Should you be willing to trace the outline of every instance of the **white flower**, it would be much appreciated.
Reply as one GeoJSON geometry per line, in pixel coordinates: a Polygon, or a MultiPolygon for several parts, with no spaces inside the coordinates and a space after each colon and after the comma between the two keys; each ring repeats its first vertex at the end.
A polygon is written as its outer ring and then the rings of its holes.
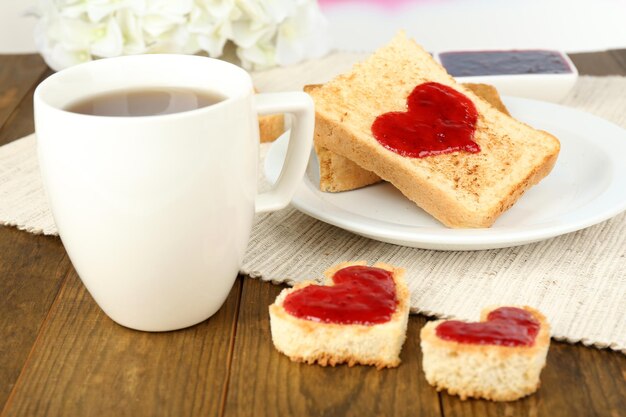
{"type": "Polygon", "coordinates": [[[85,9],[88,19],[93,22],[98,22],[114,14],[115,12],[124,10],[131,11],[136,14],[142,13],[145,9],[146,0],[83,0],[82,4],[85,4],[85,9]]]}
{"type": "Polygon", "coordinates": [[[328,51],[327,25],[315,0],[39,0],[39,19],[35,32],[36,41],[39,49],[48,64],[56,70],[92,59],[122,55],[161,52],[193,54],[202,51],[213,57],[221,57],[226,43],[232,42],[244,68],[259,69],[275,65],[287,65],[322,55],[328,51]]]}
{"type": "Polygon", "coordinates": [[[278,31],[276,43],[276,63],[282,66],[291,65],[306,59],[317,58],[327,53],[329,48],[330,42],[327,29],[328,25],[326,20],[320,12],[317,3],[307,2],[297,9],[295,14],[285,19],[281,25],[278,31]]]}
{"type": "Polygon", "coordinates": [[[193,4],[193,0],[149,0],[145,11],[143,15],[143,30],[153,37],[157,38],[166,33],[175,30],[178,26],[186,24],[187,16],[191,11],[193,4]]]}
{"type": "MultiPolygon", "coordinates": [[[[330,43],[327,28],[328,24],[315,1],[302,0],[298,1],[274,0],[267,0],[258,8],[253,8],[254,15],[257,20],[253,22],[249,19],[240,23],[234,38],[237,47],[237,54],[245,68],[252,69],[262,69],[277,65],[290,65],[306,59],[317,58],[328,52],[330,43]],[[278,21],[274,24],[259,25],[260,21],[278,21]],[[291,7],[279,8],[285,3],[290,3],[291,7]],[[282,13],[288,9],[288,14],[282,13]]],[[[252,0],[246,0],[245,3],[257,3],[252,0]]]]}
{"type": "Polygon", "coordinates": [[[276,48],[274,40],[274,34],[270,34],[264,39],[259,40],[251,46],[246,48],[242,47],[237,48],[237,56],[241,61],[244,68],[259,70],[266,69],[276,65],[276,48]]]}
{"type": "Polygon", "coordinates": [[[142,17],[128,9],[118,11],[117,16],[117,21],[121,31],[124,42],[123,49],[123,54],[127,55],[140,54],[146,52],[146,46],[142,26],[142,17]]]}
{"type": "Polygon", "coordinates": [[[41,25],[37,25],[35,29],[35,38],[38,49],[42,52],[43,57],[48,65],[55,70],[59,70],[71,66],[91,60],[91,55],[87,49],[69,49],[58,43],[54,43],[49,41],[45,34],[41,34],[45,29],[41,25]]]}
{"type": "Polygon", "coordinates": [[[113,57],[121,55],[123,51],[123,40],[122,33],[117,21],[113,17],[109,17],[98,26],[93,33],[93,37],[90,50],[92,55],[103,57],[113,57]]]}
{"type": "Polygon", "coordinates": [[[194,39],[192,38],[184,25],[178,25],[173,27],[168,31],[156,36],[150,36],[146,35],[146,53],[177,53],[192,54],[196,53],[199,49],[194,39]]]}
{"type": "Polygon", "coordinates": [[[194,8],[190,15],[188,29],[190,33],[194,34],[199,47],[206,52],[212,57],[218,57],[222,55],[225,44],[233,36],[232,21],[237,19],[241,13],[235,8],[235,0],[196,0],[194,8]]]}

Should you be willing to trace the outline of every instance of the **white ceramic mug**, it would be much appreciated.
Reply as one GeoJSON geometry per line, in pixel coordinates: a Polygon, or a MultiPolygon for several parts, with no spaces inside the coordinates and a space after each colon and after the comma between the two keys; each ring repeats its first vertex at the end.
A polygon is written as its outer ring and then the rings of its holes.
{"type": "Polygon", "coordinates": [[[64,70],[47,78],[35,91],[34,101],[39,160],[44,184],[61,239],[77,272],[93,297],[106,314],[121,325],[139,330],[160,331],[179,329],[201,322],[215,313],[226,299],[242,263],[255,213],[279,209],[287,205],[304,173],[311,149],[314,123],[313,103],[309,96],[300,92],[254,95],[250,76],[238,66],[210,58],[180,55],[139,55],[95,61],[64,70]],[[63,109],[82,99],[110,91],[153,87],[177,87],[217,93],[227,98],[211,106],[174,114],[138,117],[108,117],[71,113],[63,109]],[[282,174],[275,187],[267,193],[257,195],[257,174],[259,139],[257,113],[289,113],[294,115],[290,144],[282,174]]]}

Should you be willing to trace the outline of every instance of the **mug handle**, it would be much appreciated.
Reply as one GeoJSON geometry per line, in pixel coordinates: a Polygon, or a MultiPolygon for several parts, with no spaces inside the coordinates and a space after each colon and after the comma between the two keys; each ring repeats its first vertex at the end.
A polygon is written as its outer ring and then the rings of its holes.
{"type": "Polygon", "coordinates": [[[315,120],[314,103],[310,96],[303,92],[284,92],[282,93],[261,93],[255,95],[255,105],[259,115],[283,113],[288,113],[294,115],[285,161],[279,176],[271,190],[257,195],[255,203],[255,213],[262,213],[282,209],[288,205],[304,175],[312,147],[315,120]]]}

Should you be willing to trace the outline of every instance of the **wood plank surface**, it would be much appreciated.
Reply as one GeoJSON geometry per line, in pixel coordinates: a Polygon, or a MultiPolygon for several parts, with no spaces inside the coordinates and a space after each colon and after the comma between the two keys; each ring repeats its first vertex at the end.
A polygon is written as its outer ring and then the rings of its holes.
{"type": "Polygon", "coordinates": [[[270,335],[268,308],[283,287],[247,278],[244,285],[225,412],[225,416],[239,416],[252,415],[256,417],[291,416],[440,416],[439,396],[425,381],[421,367],[421,352],[419,346],[419,330],[427,319],[420,316],[412,316],[409,323],[408,336],[401,355],[402,363],[398,368],[377,371],[374,367],[356,366],[351,368],[347,366],[327,367],[294,363],[274,349],[270,335]]]}
{"type": "Polygon", "coordinates": [[[612,50],[608,52],[619,64],[623,71],[618,74],[622,75],[626,75],[626,49],[619,49],[617,50],[612,50]]]}
{"type": "Polygon", "coordinates": [[[626,75],[626,61],[620,62],[620,58],[625,55],[618,51],[613,51],[609,52],[596,52],[569,54],[569,56],[577,68],[580,75],[602,76],[613,75],[626,75]]]}
{"type": "Polygon", "coordinates": [[[25,95],[48,68],[41,57],[38,55],[31,54],[27,55],[0,55],[0,126],[3,126],[14,109],[22,100],[25,95]]]}
{"type": "Polygon", "coordinates": [[[13,110],[8,116],[4,125],[0,129],[0,146],[30,134],[34,132],[33,101],[33,94],[35,89],[39,83],[54,71],[48,69],[41,74],[39,78],[35,79],[33,84],[28,90],[19,102],[16,102],[13,110]]]}
{"type": "MultiPolygon", "coordinates": [[[[9,395],[14,386],[61,285],[71,268],[71,265],[59,238],[38,236],[23,232],[11,227],[0,227],[0,309],[0,410],[2,410],[9,395]]],[[[30,133],[34,130],[32,96],[37,84],[49,71],[37,55],[20,56],[0,56],[0,145],[4,144],[30,133]]]]}
{"type": "Polygon", "coordinates": [[[54,305],[12,393],[6,404],[2,417],[25,416],[85,416],[217,416],[222,408],[230,360],[231,339],[235,328],[241,285],[241,279],[237,280],[225,304],[217,314],[201,324],[175,332],[153,333],[134,331],[118,325],[108,318],[95,303],[72,269],[54,305]]]}
{"type": "Polygon", "coordinates": [[[64,279],[72,267],[58,238],[33,235],[13,228],[0,226],[0,300],[0,409],[1,411],[26,361],[32,346],[64,279]]]}

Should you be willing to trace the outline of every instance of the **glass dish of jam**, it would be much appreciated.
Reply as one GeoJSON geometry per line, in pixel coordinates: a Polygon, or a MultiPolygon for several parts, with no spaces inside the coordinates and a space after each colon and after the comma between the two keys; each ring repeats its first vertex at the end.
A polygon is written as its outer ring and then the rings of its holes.
{"type": "Polygon", "coordinates": [[[452,76],[457,77],[495,75],[530,74],[553,74],[572,73],[571,67],[567,59],[559,51],[539,50],[514,50],[510,51],[482,51],[450,52],[440,53],[439,58],[441,63],[452,76]]]}
{"type": "Polygon", "coordinates": [[[482,51],[451,51],[441,52],[435,55],[435,59],[439,61],[450,74],[456,78],[459,82],[491,84],[497,88],[500,94],[556,102],[562,100],[572,88],[576,82],[578,73],[575,66],[566,54],[559,51],[549,50],[484,50],[482,51]]]}

